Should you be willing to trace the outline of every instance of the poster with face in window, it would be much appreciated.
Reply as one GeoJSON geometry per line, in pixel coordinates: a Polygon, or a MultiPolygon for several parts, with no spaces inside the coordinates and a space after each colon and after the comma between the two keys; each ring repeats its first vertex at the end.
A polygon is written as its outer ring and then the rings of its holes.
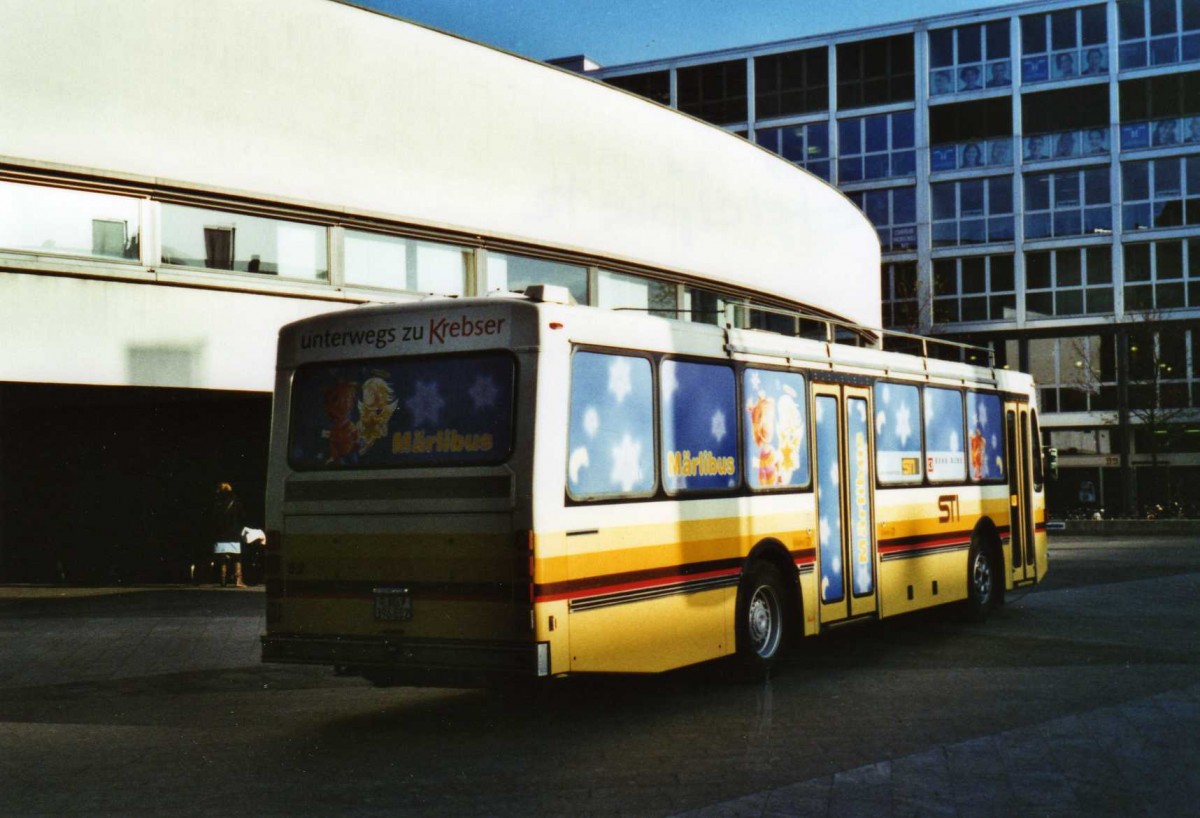
{"type": "Polygon", "coordinates": [[[997,395],[985,395],[971,392],[967,396],[967,417],[970,460],[970,478],[977,481],[1003,479],[1005,475],[1001,401],[997,395]]]}
{"type": "Polygon", "coordinates": [[[751,488],[762,489],[806,486],[809,480],[808,435],[805,414],[805,385],[803,376],[793,373],[764,370],[747,370],[744,375],[745,412],[744,443],[747,460],[747,478],[751,488]]]}
{"type": "Polygon", "coordinates": [[[439,357],[434,359],[388,359],[332,364],[309,364],[298,369],[293,386],[289,460],[296,469],[342,469],[500,462],[510,451],[513,396],[514,361],[509,356],[488,354],[439,357]]]}

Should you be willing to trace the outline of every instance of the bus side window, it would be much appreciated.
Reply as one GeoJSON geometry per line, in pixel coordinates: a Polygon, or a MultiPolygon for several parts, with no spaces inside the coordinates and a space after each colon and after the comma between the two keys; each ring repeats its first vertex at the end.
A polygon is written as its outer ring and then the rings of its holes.
{"type": "Polygon", "coordinates": [[[926,473],[930,480],[936,482],[964,481],[966,474],[963,441],[963,401],[961,392],[927,386],[924,391],[924,416],[926,473]]]}
{"type": "Polygon", "coordinates": [[[882,382],[875,385],[876,473],[881,484],[888,485],[920,484],[922,480],[920,417],[920,399],[918,387],[882,382]]]}
{"type": "Polygon", "coordinates": [[[1006,476],[1003,422],[1003,414],[999,395],[967,392],[967,428],[970,456],[970,477],[972,481],[1001,480],[1006,476]]]}
{"type": "Polygon", "coordinates": [[[747,463],[747,481],[753,490],[791,487],[802,488],[810,484],[805,378],[802,374],[770,370],[748,369],[744,371],[743,392],[745,397],[744,444],[747,463]]]}
{"type": "Polygon", "coordinates": [[[651,363],[647,358],[580,351],[572,357],[567,462],[568,491],[574,499],[590,499],[621,496],[648,496],[655,489],[653,407],[651,363]]]}
{"type": "Polygon", "coordinates": [[[734,370],[726,365],[688,362],[668,359],[661,362],[661,451],[664,488],[669,492],[732,490],[740,485],[740,469],[737,440],[738,422],[734,370]]]}

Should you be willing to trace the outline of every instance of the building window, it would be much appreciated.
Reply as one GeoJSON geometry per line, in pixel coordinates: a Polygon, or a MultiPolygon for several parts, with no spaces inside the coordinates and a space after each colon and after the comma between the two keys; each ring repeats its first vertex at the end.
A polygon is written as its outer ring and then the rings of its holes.
{"type": "Polygon", "coordinates": [[[140,254],[140,200],[130,197],[0,181],[0,249],[35,254],[58,254],[121,261],[138,261],[140,254]]]}
{"type": "Polygon", "coordinates": [[[908,332],[916,332],[919,328],[920,315],[918,291],[917,262],[891,262],[882,264],[881,290],[883,327],[908,332]]]}
{"type": "Polygon", "coordinates": [[[877,190],[861,191],[847,194],[848,198],[861,209],[876,228],[884,251],[912,250],[916,248],[916,217],[915,186],[877,190]]]}
{"type": "Polygon", "coordinates": [[[636,276],[600,270],[597,277],[597,291],[596,306],[611,309],[627,309],[644,310],[650,314],[673,318],[678,316],[676,291],[677,287],[672,283],[636,276]]]}
{"type": "Polygon", "coordinates": [[[566,287],[577,304],[589,304],[587,270],[582,266],[509,254],[489,252],[487,256],[487,289],[493,291],[524,292],[527,287],[540,284],[549,284],[566,287]]]}
{"type": "Polygon", "coordinates": [[[670,79],[668,71],[657,71],[645,73],[606,78],[606,83],[646,98],[666,106],[670,106],[670,79]]]}
{"type": "Polygon", "coordinates": [[[1179,145],[1200,145],[1200,72],[1188,72],[1121,81],[1120,87],[1120,144],[1122,152],[1179,145]]]}
{"type": "Polygon", "coordinates": [[[930,31],[929,38],[931,71],[930,78],[930,95],[936,96],[979,91],[985,88],[1011,87],[1012,79],[1008,19],[991,22],[930,31]]]}
{"type": "Polygon", "coordinates": [[[1174,227],[1186,224],[1200,224],[1200,157],[1170,157],[1161,159],[1122,163],[1123,226],[1126,231],[1174,227]]]}
{"type": "Polygon", "coordinates": [[[829,127],[827,122],[821,122],[781,128],[757,129],[755,135],[757,144],[782,156],[827,181],[831,180],[831,165],[829,151],[829,127]]]}
{"type": "Polygon", "coordinates": [[[344,242],[344,277],[346,286],[358,286],[448,295],[465,295],[468,264],[472,251],[467,248],[359,231],[346,230],[344,242]]]}
{"type": "Polygon", "coordinates": [[[1109,168],[1103,167],[1084,170],[1070,170],[1052,173],[1025,175],[1025,234],[1028,239],[1107,233],[1111,232],[1109,168]]]}
{"type": "Polygon", "coordinates": [[[1200,7],[1192,0],[1118,0],[1117,6],[1120,38],[1119,52],[1120,66],[1122,70],[1148,66],[1165,65],[1200,59],[1200,7]]]}
{"type": "Polygon", "coordinates": [[[1109,113],[1108,88],[1105,84],[1054,90],[1024,95],[1022,102],[1022,126],[1026,136],[1023,141],[1023,157],[1026,164],[1079,157],[1102,156],[1109,154],[1109,113]]]}
{"type": "Polygon", "coordinates": [[[162,262],[168,264],[271,275],[298,280],[328,281],[327,227],[323,226],[164,203],[161,208],[162,262]]]}
{"type": "Polygon", "coordinates": [[[1027,316],[1032,319],[1046,317],[1112,313],[1114,309],[1111,264],[1111,250],[1107,245],[1027,253],[1025,257],[1026,301],[1027,316]]]}
{"type": "Polygon", "coordinates": [[[747,64],[745,60],[736,60],[677,69],[677,107],[681,111],[714,124],[727,124],[747,121],[747,64]]]}
{"type": "Polygon", "coordinates": [[[1030,339],[1029,344],[1030,371],[1039,386],[1039,401],[1043,412],[1112,411],[1117,405],[1116,364],[1115,346],[1112,335],[1030,339]]]}
{"type": "Polygon", "coordinates": [[[934,323],[947,323],[989,321],[1015,321],[1015,294],[1013,261],[1011,255],[994,255],[941,259],[934,259],[934,292],[933,309],[934,323]]]}
{"type": "Polygon", "coordinates": [[[1188,358],[1190,352],[1193,362],[1199,349],[1191,350],[1191,344],[1197,336],[1197,332],[1176,330],[1170,333],[1153,330],[1150,326],[1142,325],[1134,328],[1129,337],[1129,399],[1134,419],[1160,427],[1168,419],[1161,414],[1161,410],[1187,407],[1193,405],[1188,392],[1195,390],[1194,377],[1189,378],[1188,358]]]}
{"type": "Polygon", "coordinates": [[[1012,98],[1007,96],[931,107],[929,111],[931,155],[931,172],[978,168],[1012,166],[1013,160],[1012,98]]]}
{"type": "Polygon", "coordinates": [[[838,124],[839,143],[838,180],[840,184],[900,176],[909,176],[915,174],[914,123],[913,111],[840,120],[838,124]]]}
{"type": "Polygon", "coordinates": [[[913,34],[890,37],[837,45],[838,108],[842,110],[901,102],[912,101],[915,95],[913,48],[913,34]]]}
{"type": "Polygon", "coordinates": [[[686,319],[695,322],[722,326],[729,322],[737,321],[737,317],[733,312],[736,308],[729,306],[734,300],[718,294],[694,288],[686,288],[684,292],[684,299],[681,311],[686,319]]]}
{"type": "Polygon", "coordinates": [[[755,59],[756,101],[756,119],[765,119],[827,110],[829,105],[828,70],[827,48],[815,49],[762,56],[755,59]]]}
{"type": "Polygon", "coordinates": [[[1161,241],[1126,245],[1124,249],[1125,305],[1126,312],[1156,312],[1187,307],[1200,308],[1200,239],[1189,239],[1185,241],[1161,241]]]}
{"type": "Polygon", "coordinates": [[[1022,57],[1021,65],[1022,83],[1027,84],[1083,78],[1108,76],[1106,11],[1103,5],[1069,9],[1021,17],[1022,57]]]}
{"type": "Polygon", "coordinates": [[[1012,178],[1008,176],[984,178],[931,184],[932,229],[934,246],[948,246],[1013,241],[1014,232],[1012,178]]]}

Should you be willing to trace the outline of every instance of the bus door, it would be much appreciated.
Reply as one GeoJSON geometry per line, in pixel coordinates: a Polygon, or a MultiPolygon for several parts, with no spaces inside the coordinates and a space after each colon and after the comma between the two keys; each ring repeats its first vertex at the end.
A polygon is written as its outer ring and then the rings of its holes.
{"type": "Polygon", "coordinates": [[[873,504],[874,487],[871,394],[869,388],[829,384],[813,384],[813,417],[815,421],[815,488],[819,534],[817,554],[820,622],[829,622],[876,612],[876,546],[873,504]]]}
{"type": "Polygon", "coordinates": [[[1008,402],[1005,408],[1005,426],[1008,467],[1010,552],[1013,583],[1036,580],[1035,543],[1033,533],[1032,495],[1032,460],[1033,452],[1030,433],[1028,405],[1008,402]]]}

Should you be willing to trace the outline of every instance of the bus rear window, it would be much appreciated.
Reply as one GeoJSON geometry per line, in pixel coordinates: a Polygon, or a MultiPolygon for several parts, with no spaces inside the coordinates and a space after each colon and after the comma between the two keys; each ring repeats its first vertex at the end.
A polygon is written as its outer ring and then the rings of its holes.
{"type": "Polygon", "coordinates": [[[505,461],[511,448],[514,362],[509,355],[493,354],[369,360],[305,365],[296,371],[291,395],[289,463],[297,470],[334,470],[446,465],[477,465],[505,461]]]}

